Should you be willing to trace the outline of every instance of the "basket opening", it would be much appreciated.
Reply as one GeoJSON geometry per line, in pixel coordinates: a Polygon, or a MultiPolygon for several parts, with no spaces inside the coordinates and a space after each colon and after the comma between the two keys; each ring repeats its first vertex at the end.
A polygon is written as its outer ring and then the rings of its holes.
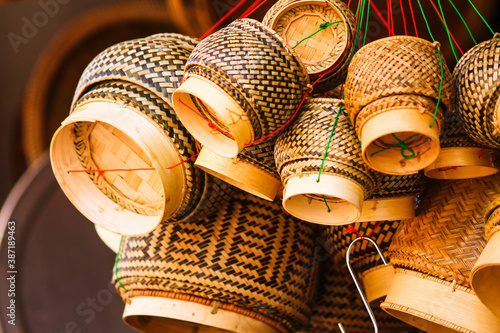
{"type": "Polygon", "coordinates": [[[230,331],[208,326],[188,322],[184,321],[161,317],[142,315],[144,316],[139,315],[135,316],[129,316],[124,318],[124,320],[129,326],[142,332],[155,333],[162,333],[166,332],[173,333],[226,333],[230,331]]]}
{"type": "Polygon", "coordinates": [[[474,290],[482,302],[496,315],[500,314],[500,305],[498,302],[498,296],[500,292],[500,287],[498,282],[498,278],[500,275],[500,264],[491,263],[479,269],[474,273],[473,278],[473,286],[474,290]]]}
{"type": "Polygon", "coordinates": [[[451,329],[429,320],[422,318],[418,316],[406,313],[405,312],[389,308],[385,308],[384,310],[391,315],[400,320],[409,324],[410,325],[427,332],[440,333],[456,333],[456,330],[451,329]]]}

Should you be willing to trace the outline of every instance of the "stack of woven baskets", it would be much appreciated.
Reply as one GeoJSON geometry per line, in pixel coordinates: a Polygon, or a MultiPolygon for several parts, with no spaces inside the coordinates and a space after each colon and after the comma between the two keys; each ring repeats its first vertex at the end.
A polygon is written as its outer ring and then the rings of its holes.
{"type": "Polygon", "coordinates": [[[496,37],[468,51],[451,74],[437,44],[408,35],[381,39],[362,47],[354,15],[342,0],[279,0],[261,21],[240,19],[202,40],[168,32],[121,43],[104,50],[88,65],[78,84],[69,116],[53,136],[50,156],[56,178],[69,199],[95,225],[101,237],[118,255],[112,280],[126,304],[123,320],[142,332],[331,332],[342,322],[348,332],[370,332],[372,324],[347,275],[348,263],[361,275],[367,297],[383,332],[417,332],[417,328],[430,332],[500,332],[500,302],[488,290],[499,290],[494,277],[500,270],[500,239],[498,235],[500,196],[500,128],[499,73],[500,39],[496,37]],[[351,242],[358,237],[371,237],[391,263],[383,266],[371,242],[357,242],[352,249],[352,263],[344,262],[351,242]]]}

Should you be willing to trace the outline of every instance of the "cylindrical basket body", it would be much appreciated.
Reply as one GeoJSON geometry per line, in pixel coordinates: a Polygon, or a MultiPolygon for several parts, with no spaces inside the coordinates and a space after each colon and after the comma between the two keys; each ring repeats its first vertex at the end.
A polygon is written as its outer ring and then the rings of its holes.
{"type": "Polygon", "coordinates": [[[304,220],[320,224],[337,225],[350,223],[357,220],[361,215],[363,200],[368,197],[378,184],[379,174],[369,169],[362,159],[360,146],[354,130],[346,114],[342,100],[321,98],[315,98],[306,100],[294,122],[283,131],[277,140],[275,148],[275,155],[276,165],[284,186],[283,206],[291,214],[304,220]]]}
{"type": "Polygon", "coordinates": [[[247,145],[254,143],[279,129],[292,117],[306,93],[309,83],[309,78],[303,64],[293,50],[285,45],[282,39],[273,31],[255,20],[243,19],[235,21],[226,27],[209,36],[199,43],[190,56],[185,68],[185,74],[182,84],[175,92],[173,98],[174,107],[178,116],[195,138],[212,151],[222,156],[233,158],[247,145]]]}
{"type": "Polygon", "coordinates": [[[314,233],[311,225],[288,216],[278,204],[266,201],[249,194],[237,193],[232,202],[220,207],[216,214],[193,223],[164,224],[148,235],[124,238],[118,257],[114,280],[117,290],[127,303],[123,319],[130,325],[144,332],[163,332],[178,327],[184,327],[184,333],[191,327],[198,327],[200,332],[287,332],[306,323],[311,309],[317,271],[314,233]]]}

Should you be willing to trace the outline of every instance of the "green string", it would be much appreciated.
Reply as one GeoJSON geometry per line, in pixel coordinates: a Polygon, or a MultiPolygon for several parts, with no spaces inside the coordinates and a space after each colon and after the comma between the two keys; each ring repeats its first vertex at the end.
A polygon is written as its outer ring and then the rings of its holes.
{"type": "Polygon", "coordinates": [[[342,23],[345,21],[338,21],[334,22],[325,22],[321,24],[320,25],[320,29],[309,36],[306,37],[299,41],[292,49],[294,49],[300,44],[304,41],[312,37],[318,33],[332,25],[340,23],[342,23]]]}
{"type": "Polygon", "coordinates": [[[417,2],[419,6],[423,17],[427,27],[429,33],[431,37],[434,42],[436,41],[431,31],[428,21],[426,17],[420,1],[421,0],[417,0],[417,2]]]}
{"type": "Polygon", "coordinates": [[[481,14],[475,6],[471,0],[469,0],[469,2],[476,12],[480,17],[488,28],[493,35],[495,35],[495,33],[494,31],[483,16],[481,14]]]}
{"type": "Polygon", "coordinates": [[[477,44],[477,43],[466,21],[461,14],[457,8],[452,1],[453,0],[448,0],[455,10],[464,24],[469,33],[469,34],[473,41],[476,46],[477,44]]]}
{"type": "Polygon", "coordinates": [[[448,27],[444,13],[441,3],[441,0],[437,0],[438,4],[441,14],[443,21],[444,27],[446,31],[452,51],[457,62],[459,61],[459,57],[457,53],[451,37],[450,31],[449,31],[448,27]]]}
{"type": "Polygon", "coordinates": [[[401,149],[401,155],[406,159],[411,159],[415,157],[416,156],[414,151],[411,147],[407,146],[405,142],[419,135],[421,135],[417,133],[403,140],[400,139],[394,134],[391,135],[398,141],[397,143],[390,146],[381,150],[371,154],[371,156],[378,154],[393,148],[396,147],[400,147],[401,149]],[[411,152],[410,153],[410,155],[405,155],[405,151],[411,152]]]}
{"type": "Polygon", "coordinates": [[[325,204],[327,207],[329,214],[331,211],[331,210],[328,204],[325,196],[323,194],[323,199],[325,203],[325,204]]]}
{"type": "Polygon", "coordinates": [[[440,61],[441,77],[439,89],[438,99],[437,101],[436,108],[434,114],[433,119],[429,127],[432,128],[435,122],[437,116],[438,108],[439,110],[439,105],[441,101],[442,89],[444,78],[444,71],[442,58],[441,53],[439,49],[436,44],[436,49],[438,53],[438,57],[440,61]]]}
{"type": "Polygon", "coordinates": [[[370,12],[371,0],[369,0],[368,5],[367,16],[366,18],[365,31],[363,43],[363,45],[366,45],[367,32],[368,30],[369,16],[370,12]]]}
{"type": "Polygon", "coordinates": [[[115,268],[115,276],[116,280],[123,289],[128,292],[128,291],[123,285],[118,277],[118,265],[121,248],[123,239],[123,235],[120,240],[120,242],[118,250],[116,257],[115,268]]]}
{"type": "Polygon", "coordinates": [[[322,161],[319,172],[317,182],[319,182],[324,165],[327,155],[330,145],[339,117],[340,113],[341,113],[341,109],[343,105],[344,104],[340,103],[338,112],[337,113],[332,129],[330,135],[322,161]]]}

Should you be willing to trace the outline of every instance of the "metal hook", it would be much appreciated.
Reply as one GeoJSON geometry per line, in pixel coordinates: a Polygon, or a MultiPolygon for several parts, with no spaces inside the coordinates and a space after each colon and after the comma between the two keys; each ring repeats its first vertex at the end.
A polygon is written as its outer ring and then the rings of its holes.
{"type": "MultiPolygon", "coordinates": [[[[346,257],[346,261],[349,272],[355,284],[358,291],[367,310],[373,324],[376,333],[378,333],[378,325],[376,320],[371,309],[361,288],[358,281],[356,276],[353,271],[350,264],[350,256],[351,250],[354,245],[357,241],[363,240],[367,240],[371,242],[375,247],[377,251],[382,259],[383,263],[387,266],[388,264],[384,256],[375,241],[370,238],[366,237],[359,237],[354,240],[350,245],[347,252],[346,257]]],[[[342,333],[346,333],[345,329],[340,322],[338,325],[342,333]]]]}

